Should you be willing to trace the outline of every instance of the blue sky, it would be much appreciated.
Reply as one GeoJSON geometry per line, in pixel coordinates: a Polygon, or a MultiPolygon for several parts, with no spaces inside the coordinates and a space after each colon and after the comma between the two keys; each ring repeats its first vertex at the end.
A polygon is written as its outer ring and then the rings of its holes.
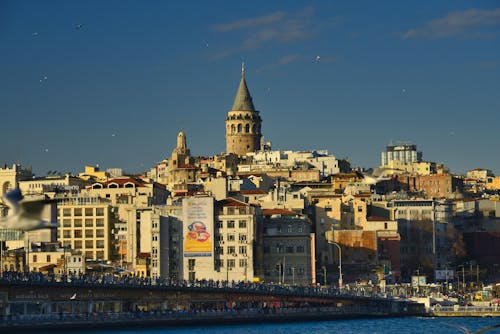
{"type": "Polygon", "coordinates": [[[443,162],[458,174],[477,167],[491,169],[500,175],[499,132],[500,114],[500,3],[496,1],[216,1],[4,1],[0,2],[0,83],[1,139],[0,163],[30,165],[39,176],[50,170],[78,173],[87,164],[99,164],[102,168],[120,167],[130,172],[142,172],[170,155],[180,129],[186,133],[188,146],[193,155],[212,155],[225,151],[225,117],[232,104],[239,83],[241,62],[245,62],[246,79],[256,107],[262,114],[264,139],[273,142],[273,149],[294,150],[326,149],[339,158],[349,158],[354,166],[372,167],[380,164],[380,152],[389,144],[404,141],[416,144],[426,161],[443,162]]]}

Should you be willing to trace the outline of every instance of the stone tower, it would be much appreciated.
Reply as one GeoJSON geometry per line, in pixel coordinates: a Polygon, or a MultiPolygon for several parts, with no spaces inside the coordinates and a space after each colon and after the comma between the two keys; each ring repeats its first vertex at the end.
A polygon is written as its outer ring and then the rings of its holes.
{"type": "Polygon", "coordinates": [[[244,64],[242,64],[242,76],[232,109],[228,113],[226,121],[226,152],[236,154],[242,156],[249,152],[253,152],[260,149],[261,137],[261,125],[262,121],[258,111],[255,110],[249,91],[247,87],[244,75],[244,64]]]}

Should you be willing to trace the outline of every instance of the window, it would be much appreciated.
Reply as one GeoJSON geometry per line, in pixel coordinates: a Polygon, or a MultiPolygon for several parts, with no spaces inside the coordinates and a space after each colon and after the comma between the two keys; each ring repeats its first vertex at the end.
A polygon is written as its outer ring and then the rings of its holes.
{"type": "Polygon", "coordinates": [[[240,259],[239,262],[239,267],[242,268],[246,268],[247,266],[247,260],[245,259],[240,259]]]}
{"type": "Polygon", "coordinates": [[[286,253],[294,253],[294,247],[292,246],[287,246],[286,249],[286,253]]]}
{"type": "Polygon", "coordinates": [[[192,271],[193,269],[194,271],[195,263],[195,259],[189,259],[188,262],[188,270],[192,271]]]}
{"type": "Polygon", "coordinates": [[[82,219],[74,219],[73,224],[74,222],[74,227],[82,227],[82,219]]]}
{"type": "Polygon", "coordinates": [[[246,220],[239,220],[239,228],[246,228],[247,224],[246,220]]]}
{"type": "Polygon", "coordinates": [[[233,246],[228,246],[227,250],[228,252],[228,254],[235,254],[235,247],[233,246]]]}
{"type": "Polygon", "coordinates": [[[96,208],[96,216],[104,216],[104,208],[96,208]]]}
{"type": "Polygon", "coordinates": [[[82,216],[82,208],[74,208],[74,216],[82,216]]]}
{"type": "Polygon", "coordinates": [[[247,254],[247,247],[245,246],[239,246],[239,253],[242,254],[247,254]]]}
{"type": "Polygon", "coordinates": [[[104,226],[104,219],[100,218],[97,218],[96,221],[96,226],[100,227],[104,226]]]}
{"type": "Polygon", "coordinates": [[[36,263],[37,261],[37,255],[33,255],[32,260],[33,263],[36,263]]]}
{"type": "Polygon", "coordinates": [[[104,258],[104,251],[97,251],[96,254],[96,258],[99,260],[103,260],[104,258]]]}
{"type": "Polygon", "coordinates": [[[85,227],[93,227],[94,224],[93,219],[89,218],[86,218],[85,221],[85,227]]]}
{"type": "Polygon", "coordinates": [[[234,268],[235,266],[235,260],[233,259],[228,259],[227,262],[227,267],[230,268],[234,268]]]}
{"type": "Polygon", "coordinates": [[[216,235],[216,241],[220,241],[220,242],[224,241],[224,239],[223,235],[216,235]]]}
{"type": "Polygon", "coordinates": [[[247,239],[247,235],[245,234],[239,234],[239,239],[240,243],[246,243],[247,239]]]}
{"type": "Polygon", "coordinates": [[[93,231],[92,229],[88,229],[86,230],[85,231],[85,237],[88,238],[93,238],[93,231]]]}
{"type": "Polygon", "coordinates": [[[69,208],[64,208],[63,211],[63,216],[71,216],[71,209],[69,208]]]}
{"type": "Polygon", "coordinates": [[[82,231],[81,229],[77,229],[75,230],[74,231],[74,238],[81,238],[82,236],[82,231]]]}
{"type": "Polygon", "coordinates": [[[97,240],[96,243],[96,248],[100,248],[100,249],[104,248],[104,240],[97,240]]]}
{"type": "Polygon", "coordinates": [[[85,216],[93,216],[93,208],[85,208],[85,216]]]}
{"type": "Polygon", "coordinates": [[[189,272],[189,279],[190,281],[194,281],[196,278],[196,274],[193,270],[192,272],[189,272]]]}
{"type": "Polygon", "coordinates": [[[104,229],[97,229],[96,232],[96,237],[100,238],[104,237],[104,229]]]}
{"type": "Polygon", "coordinates": [[[227,237],[228,237],[228,241],[235,241],[235,235],[233,234],[228,234],[227,237]]]}
{"type": "Polygon", "coordinates": [[[86,251],[85,253],[85,257],[88,259],[94,259],[94,256],[93,251],[86,251]]]}
{"type": "Polygon", "coordinates": [[[94,240],[86,240],[85,243],[85,248],[88,249],[94,248],[93,241],[94,240]]]}
{"type": "Polygon", "coordinates": [[[75,240],[74,243],[74,247],[72,248],[77,249],[81,249],[82,247],[82,241],[80,240],[75,240]]]}
{"type": "Polygon", "coordinates": [[[215,264],[216,268],[223,268],[224,266],[224,261],[220,259],[215,259],[215,264]]]}
{"type": "Polygon", "coordinates": [[[215,252],[217,253],[215,254],[222,255],[224,254],[224,249],[221,247],[216,247],[215,252]]]}
{"type": "Polygon", "coordinates": [[[294,230],[293,229],[292,225],[288,225],[287,228],[287,232],[290,233],[294,230]]]}
{"type": "Polygon", "coordinates": [[[71,220],[69,219],[63,219],[63,227],[71,227],[71,220]]]}
{"type": "Polygon", "coordinates": [[[299,253],[304,253],[304,246],[300,245],[296,247],[296,252],[299,253]]]}
{"type": "Polygon", "coordinates": [[[222,221],[218,221],[217,224],[217,228],[223,228],[223,222],[222,221]]]}
{"type": "Polygon", "coordinates": [[[234,220],[231,220],[227,222],[227,227],[230,228],[234,228],[235,222],[234,220]]]}

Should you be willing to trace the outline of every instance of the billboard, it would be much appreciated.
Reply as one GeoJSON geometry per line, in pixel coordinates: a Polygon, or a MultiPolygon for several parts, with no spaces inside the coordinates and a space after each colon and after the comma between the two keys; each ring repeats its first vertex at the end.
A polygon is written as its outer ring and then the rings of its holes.
{"type": "Polygon", "coordinates": [[[213,197],[188,197],[183,199],[183,251],[184,257],[209,257],[213,255],[214,216],[213,213],[213,197]]]}

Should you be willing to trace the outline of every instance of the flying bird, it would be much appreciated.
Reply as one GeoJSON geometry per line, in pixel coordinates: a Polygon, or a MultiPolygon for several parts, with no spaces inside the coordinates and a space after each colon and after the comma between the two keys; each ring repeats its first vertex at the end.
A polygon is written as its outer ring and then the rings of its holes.
{"type": "Polygon", "coordinates": [[[401,170],[393,168],[387,168],[383,167],[381,168],[375,168],[371,174],[363,173],[362,173],[358,171],[355,172],[358,177],[363,180],[361,182],[365,184],[372,185],[376,185],[378,182],[390,180],[391,178],[387,176],[387,175],[386,171],[391,170],[396,170],[401,171],[401,170]]]}
{"type": "Polygon", "coordinates": [[[17,188],[5,194],[4,200],[12,211],[12,214],[0,220],[0,229],[14,230],[23,232],[48,228],[56,228],[60,225],[56,222],[50,222],[42,219],[41,216],[43,210],[47,204],[56,202],[54,200],[50,200],[44,199],[40,200],[24,200],[19,188],[17,188]]]}
{"type": "Polygon", "coordinates": [[[74,293],[70,298],[70,300],[75,300],[77,295],[77,293],[74,293]]]}
{"type": "Polygon", "coordinates": [[[79,24],[75,26],[76,29],[80,29],[84,26],[81,24],[79,24]]]}
{"type": "Polygon", "coordinates": [[[321,58],[319,55],[318,56],[317,55],[315,59],[317,63],[318,62],[319,62],[321,58]]]}
{"type": "Polygon", "coordinates": [[[470,334],[480,334],[491,330],[496,328],[500,328],[500,324],[498,324],[490,326],[485,327],[473,332],[467,328],[466,327],[453,324],[446,324],[446,325],[460,329],[463,333],[470,334]]]}

